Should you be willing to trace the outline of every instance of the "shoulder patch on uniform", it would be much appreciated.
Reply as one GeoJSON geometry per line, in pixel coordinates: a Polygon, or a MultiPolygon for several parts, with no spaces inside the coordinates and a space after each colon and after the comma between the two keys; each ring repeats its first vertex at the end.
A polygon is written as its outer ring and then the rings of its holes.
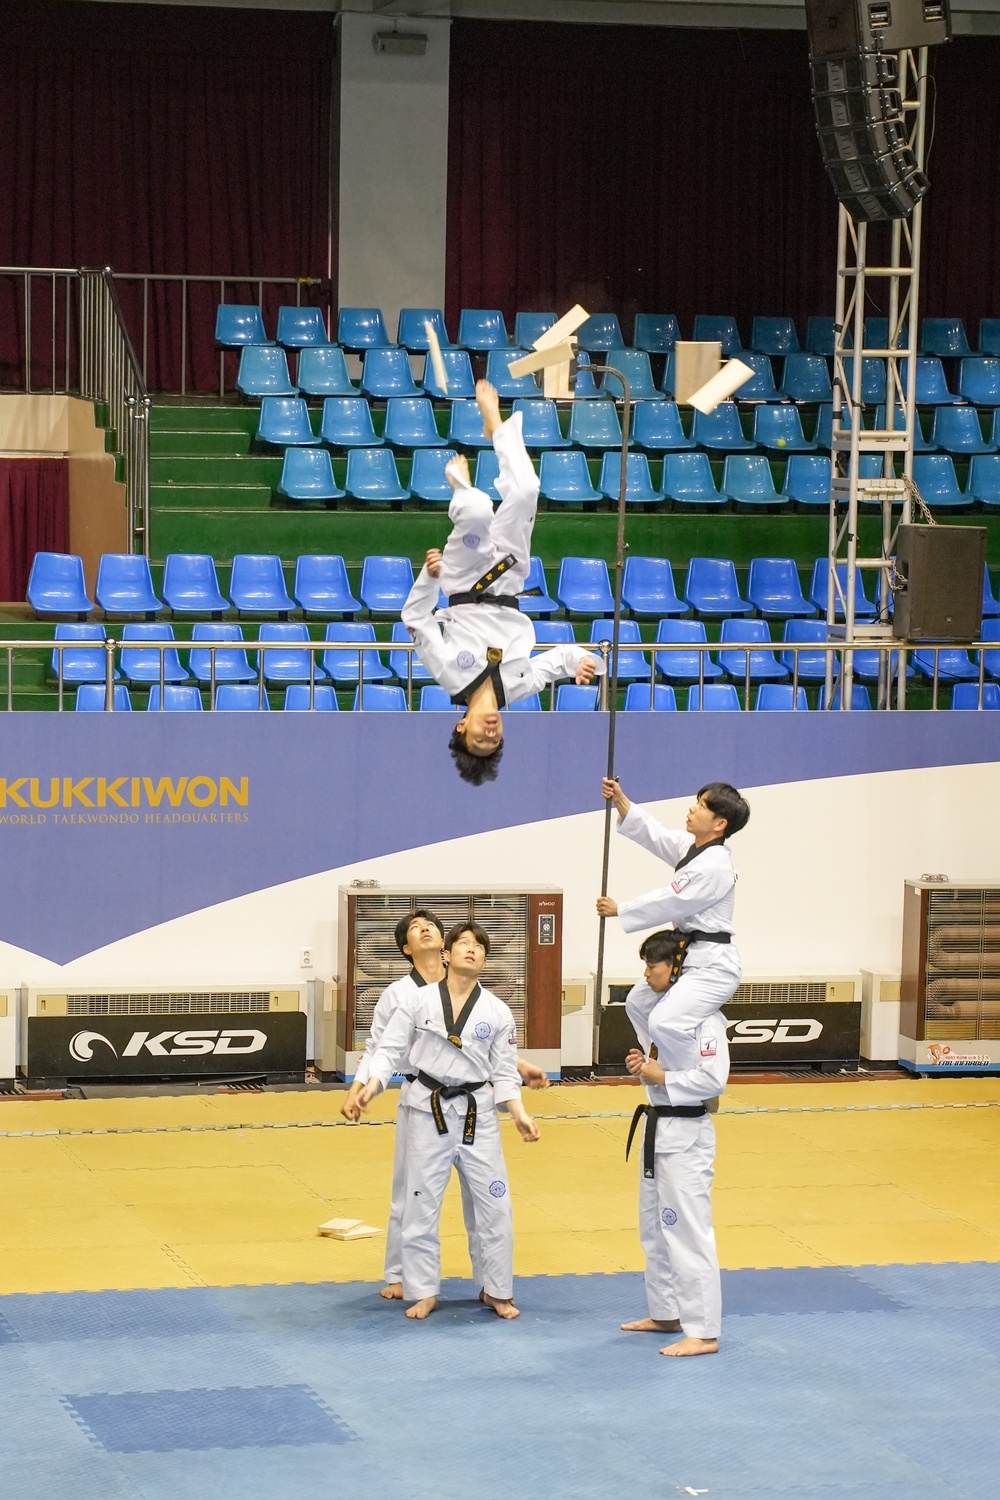
{"type": "Polygon", "coordinates": [[[483,1040],[489,1039],[492,1029],[489,1023],[482,1021],[476,1024],[474,1031],[476,1038],[483,1040]]]}
{"type": "Polygon", "coordinates": [[[463,544],[471,550],[478,548],[481,542],[480,536],[473,533],[466,533],[463,538],[463,544]]]}
{"type": "Polygon", "coordinates": [[[517,1039],[516,1028],[512,1028],[509,1033],[508,1038],[508,1044],[512,1046],[517,1046],[517,1039]]]}
{"type": "Polygon", "coordinates": [[[691,877],[685,873],[680,875],[672,882],[671,889],[678,894],[689,884],[691,877]]]}
{"type": "Polygon", "coordinates": [[[700,1054],[703,1057],[713,1057],[717,1055],[718,1045],[717,1037],[704,1037],[701,1039],[700,1054]]]}

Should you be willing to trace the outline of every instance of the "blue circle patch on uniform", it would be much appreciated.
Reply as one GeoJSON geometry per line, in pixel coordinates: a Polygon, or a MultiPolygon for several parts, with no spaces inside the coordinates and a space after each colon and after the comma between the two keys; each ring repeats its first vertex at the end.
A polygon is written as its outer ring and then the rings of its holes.
{"type": "Polygon", "coordinates": [[[495,1180],[489,1186],[489,1192],[491,1196],[497,1199],[503,1198],[506,1193],[506,1184],[501,1180],[495,1180]]]}
{"type": "Polygon", "coordinates": [[[458,655],[456,659],[456,665],[461,669],[468,669],[475,665],[475,657],[473,653],[467,650],[463,650],[458,655]]]}
{"type": "Polygon", "coordinates": [[[485,1040],[490,1037],[492,1029],[489,1023],[481,1022],[476,1025],[474,1035],[481,1040],[485,1040]]]}
{"type": "Polygon", "coordinates": [[[471,533],[467,533],[463,538],[464,545],[471,550],[477,549],[481,543],[481,539],[479,535],[471,533]]]}
{"type": "Polygon", "coordinates": [[[677,1214],[673,1209],[666,1207],[661,1212],[661,1218],[662,1224],[666,1227],[671,1227],[677,1224],[677,1214]]]}

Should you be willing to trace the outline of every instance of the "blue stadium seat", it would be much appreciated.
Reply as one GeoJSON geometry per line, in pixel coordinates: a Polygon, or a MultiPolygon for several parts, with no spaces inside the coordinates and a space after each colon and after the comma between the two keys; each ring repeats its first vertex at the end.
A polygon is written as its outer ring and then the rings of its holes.
{"type": "Polygon", "coordinates": [[[509,371],[510,362],[524,357],[521,349],[493,349],[488,352],[485,378],[494,385],[501,400],[505,401],[519,398],[535,399],[541,397],[542,391],[534,374],[512,376],[509,371]]]}
{"type": "MultiPolygon", "coordinates": [[[[918,405],[943,405],[955,403],[960,399],[948,389],[941,360],[934,356],[918,356],[916,360],[916,393],[915,398],[918,405]]],[[[901,376],[905,379],[905,361],[901,365],[901,376]]]]}
{"type": "Polygon", "coordinates": [[[805,348],[808,353],[829,358],[833,356],[835,345],[835,318],[826,316],[812,316],[808,318],[805,348]]]}
{"type": "Polygon", "coordinates": [[[831,478],[831,458],[825,455],[793,454],[788,459],[781,494],[803,507],[817,507],[829,509],[831,478]]]}
{"type": "Polygon", "coordinates": [[[542,712],[542,706],[539,694],[535,693],[508,704],[507,709],[511,712],[542,712]]]}
{"type": "Polygon", "coordinates": [[[442,351],[455,348],[448,335],[442,311],[438,309],[428,308],[402,308],[399,314],[397,332],[397,343],[411,353],[425,353],[429,346],[426,324],[430,323],[437,338],[439,346],[442,351]]]}
{"type": "Polygon", "coordinates": [[[788,355],[785,361],[780,395],[796,402],[823,403],[832,402],[832,387],[828,361],[821,356],[810,353],[797,353],[788,355]]]}
{"type": "Polygon", "coordinates": [[[933,679],[935,672],[935,656],[937,660],[937,673],[939,681],[978,681],[979,672],[978,667],[972,660],[967,650],[956,647],[942,647],[935,650],[928,647],[924,647],[913,651],[912,656],[913,665],[920,674],[928,679],[933,679]]]}
{"type": "MultiPolygon", "coordinates": [[[[615,349],[609,352],[610,363],[620,370],[629,383],[631,400],[636,403],[661,402],[665,399],[663,392],[655,386],[648,353],[641,350],[615,349]]],[[[618,401],[624,400],[624,391],[621,380],[609,373],[603,377],[602,386],[606,394],[618,401]]]]}
{"type": "Polygon", "coordinates": [[[763,405],[756,407],[754,415],[754,439],[759,446],[787,453],[813,451],[818,447],[815,439],[807,439],[804,434],[799,411],[796,405],[784,404],[780,405],[763,405]]]}
{"type": "Polygon", "coordinates": [[[498,310],[482,309],[461,309],[457,342],[464,349],[475,352],[485,352],[490,350],[511,347],[502,312],[498,310]]]}
{"type": "Polygon", "coordinates": [[[984,407],[1000,407],[1000,357],[972,356],[961,361],[958,389],[960,397],[974,405],[984,407]]]}
{"type": "Polygon", "coordinates": [[[380,446],[385,439],[375,431],[368,402],[361,396],[348,397],[331,397],[324,401],[319,435],[322,442],[330,447],[347,449],[380,446]]]}
{"type": "Polygon", "coordinates": [[[695,684],[688,689],[687,711],[723,712],[740,711],[741,707],[736,687],[732,683],[718,684],[706,683],[703,689],[695,684]]]}
{"type": "Polygon", "coordinates": [[[952,688],[951,708],[955,710],[1000,710],[1000,686],[995,682],[984,683],[981,698],[978,684],[959,682],[952,688]]]}
{"type": "Polygon", "coordinates": [[[925,500],[932,510],[936,507],[960,508],[969,504],[970,500],[958,486],[953,459],[950,454],[915,454],[913,462],[913,478],[925,500]]]}
{"type": "Polygon", "coordinates": [[[963,358],[972,353],[967,337],[963,320],[959,318],[938,318],[924,318],[922,325],[920,340],[920,353],[945,358],[963,358]]]}
{"type": "Polygon", "coordinates": [[[392,397],[410,397],[422,395],[421,389],[413,380],[407,353],[403,349],[370,349],[364,354],[360,390],[376,399],[388,399],[392,397]]]}
{"type": "Polygon", "coordinates": [[[361,603],[352,596],[343,556],[308,554],[297,558],[293,596],[305,614],[330,615],[334,614],[351,615],[361,610],[361,603]]]}
{"type": "Polygon", "coordinates": [[[418,448],[414,453],[409,481],[412,497],[429,502],[450,503],[453,492],[445,473],[446,466],[456,455],[455,450],[443,447],[418,448]]]}
{"type": "Polygon", "coordinates": [[[801,685],[795,691],[791,684],[765,682],[758,687],[753,708],[758,711],[808,711],[808,703],[805,690],[801,685]]]}
{"type": "Polygon", "coordinates": [[[147,710],[157,712],[199,712],[203,710],[201,692],[197,686],[189,683],[181,684],[165,684],[163,690],[162,705],[159,682],[150,686],[147,705],[147,710]]]}
{"type": "Polygon", "coordinates": [[[1000,598],[993,595],[988,567],[984,565],[983,594],[983,616],[987,619],[1000,616],[1000,598]]]}
{"type": "Polygon", "coordinates": [[[295,384],[304,395],[316,397],[341,396],[355,396],[358,389],[350,379],[343,350],[336,346],[304,348],[299,354],[295,384]]]}
{"type": "Polygon", "coordinates": [[[670,562],[664,558],[645,557],[629,554],[625,561],[622,589],[623,604],[636,616],[659,619],[670,615],[683,615],[687,613],[687,604],[677,596],[670,562]]]}
{"type": "Polygon", "coordinates": [[[743,346],[736,321],[733,317],[724,315],[697,315],[694,320],[692,340],[700,342],[720,342],[723,357],[731,357],[739,354],[743,346]]]}
{"type": "Polygon", "coordinates": [[[362,601],[370,614],[398,616],[414,583],[414,572],[409,557],[377,555],[364,558],[359,591],[362,601]]]}
{"type": "MultiPolygon", "coordinates": [[[[494,448],[479,449],[476,455],[476,461],[473,474],[473,486],[486,493],[495,504],[501,498],[496,487],[496,481],[499,475],[499,460],[494,448]]],[[[454,450],[441,450],[449,453],[454,450]]]]}
{"type": "Polygon", "coordinates": [[[647,683],[630,682],[627,686],[624,703],[624,712],[651,711],[677,711],[677,706],[674,688],[667,684],[655,684],[652,688],[652,707],[651,705],[651,685],[647,683]]]}
{"type": "Polygon", "coordinates": [[[931,439],[932,443],[950,454],[979,455],[997,452],[996,444],[983,439],[978,410],[971,406],[938,406],[934,412],[931,439]]]}
{"type": "Polygon", "coordinates": [[[469,354],[463,349],[442,350],[442,358],[447,380],[447,390],[440,386],[429,356],[424,359],[423,384],[425,395],[435,400],[473,400],[475,395],[475,381],[469,354]]]}
{"type": "Polygon", "coordinates": [[[384,441],[397,448],[414,449],[444,447],[444,440],[437,428],[431,401],[425,397],[403,397],[388,400],[383,434],[384,441]]]}
{"type": "MultiPolygon", "coordinates": [[[[862,360],[862,378],[861,399],[862,405],[877,405],[885,400],[886,365],[884,359],[876,356],[864,356],[862,360]]],[[[853,383],[854,355],[847,355],[844,359],[844,374],[847,385],[843,394],[845,403],[852,393],[853,383]]]]}
{"type": "MultiPolygon", "coordinates": [[[[829,561],[826,557],[815,559],[809,597],[823,619],[826,619],[829,578],[829,561]]],[[[861,571],[858,570],[855,577],[855,619],[872,621],[876,614],[875,606],[867,596],[861,571]]],[[[842,590],[846,587],[846,564],[840,563],[837,568],[842,590]]],[[[836,619],[843,619],[843,613],[838,595],[836,603],[836,619]]]]}
{"type": "Polygon", "coordinates": [[[657,644],[668,646],[673,649],[657,651],[654,656],[654,668],[662,676],[673,682],[699,681],[699,675],[705,681],[722,676],[722,670],[714,661],[709,652],[696,650],[698,645],[708,643],[705,625],[700,621],[669,619],[660,619],[656,638],[657,644]]]}
{"type": "MultiPolygon", "coordinates": [[[[789,676],[797,675],[799,681],[815,682],[824,680],[826,673],[826,650],[800,650],[800,651],[787,650],[779,653],[779,660],[786,668],[789,676]]],[[[788,619],[785,624],[783,638],[786,643],[803,645],[814,643],[818,646],[825,646],[827,638],[827,626],[825,620],[788,619]]],[[[839,660],[834,657],[834,672],[839,671],[839,660]]]]}
{"type": "Polygon", "coordinates": [[[423,712],[443,712],[456,713],[457,706],[452,703],[446,690],[435,683],[427,685],[421,689],[419,704],[419,710],[423,712]]]}
{"type": "MultiPolygon", "coordinates": [[[[165,603],[173,614],[222,614],[230,605],[220,591],[214,559],[208,554],[174,554],[166,556],[162,584],[162,592],[165,603]]],[[[298,456],[304,450],[293,450],[298,456]]]]}
{"type": "Polygon", "coordinates": [[[668,397],[672,398],[675,394],[674,387],[674,353],[672,352],[666,356],[664,367],[664,372],[660,388],[668,397]]]}
{"type": "Polygon", "coordinates": [[[105,614],[145,614],[150,617],[163,608],[162,602],[154,593],[148,558],[135,554],[103,554],[99,562],[95,593],[97,602],[105,614]]]}
{"type": "Polygon", "coordinates": [[[776,402],[780,397],[775,383],[770,357],[765,354],[747,351],[741,351],[738,358],[755,373],[735,392],[735,398],[739,401],[762,402],[776,402]]]}
{"type": "Polygon", "coordinates": [[[622,441],[622,430],[616,406],[610,401],[585,401],[574,401],[571,410],[568,437],[577,446],[592,451],[616,448],[621,449],[622,441]]]}
{"type": "MultiPolygon", "coordinates": [[[[196,622],[192,629],[191,642],[239,642],[239,647],[222,647],[214,652],[214,678],[216,682],[235,683],[256,682],[257,674],[250,665],[242,643],[244,638],[240,625],[227,622],[196,622]]],[[[193,644],[189,656],[189,670],[198,682],[209,683],[212,679],[212,652],[205,647],[193,644]]]]}
{"type": "MultiPolygon", "coordinates": [[[[985,675],[995,680],[1000,679],[1000,649],[988,649],[983,654],[985,658],[985,675]]],[[[993,617],[982,621],[980,633],[981,639],[988,642],[1000,642],[1000,619],[993,617]]]]}
{"type": "Polygon", "coordinates": [[[561,560],[556,590],[556,596],[568,615],[577,614],[602,617],[614,613],[614,597],[611,589],[607,565],[603,559],[565,557],[561,560]]]}
{"type": "MultiPolygon", "coordinates": [[[[936,452],[937,443],[928,440],[924,435],[919,412],[915,414],[914,437],[914,453],[936,452]]],[[[874,421],[874,428],[880,430],[885,430],[886,416],[886,411],[884,403],[877,406],[874,421]]],[[[894,407],[894,426],[896,431],[905,431],[905,411],[898,405],[894,407]]],[[[873,455],[861,455],[866,458],[873,455]]]]}
{"type": "Polygon", "coordinates": [[[690,606],[699,614],[716,617],[724,617],[751,614],[754,607],[740,596],[734,564],[730,560],[696,557],[689,562],[683,594],[690,606]]]}
{"type": "Polygon", "coordinates": [[[215,328],[215,343],[221,347],[234,349],[250,346],[267,346],[270,342],[267,337],[260,308],[255,305],[235,305],[220,304],[217,309],[215,328]]]}
{"type": "Polygon", "coordinates": [[[696,445],[703,448],[724,451],[754,450],[755,442],[745,437],[736,404],[732,400],[721,402],[711,413],[707,414],[695,410],[691,436],[696,445]]]}
{"type": "Polygon", "coordinates": [[[799,352],[800,345],[794,319],[789,317],[759,316],[753,319],[750,348],[754,351],[769,356],[784,356],[799,352]]]}
{"type": "Polygon", "coordinates": [[[434,681],[433,677],[421,660],[418,653],[399,649],[402,645],[409,644],[411,640],[408,629],[400,620],[392,625],[392,641],[397,649],[390,650],[388,658],[390,667],[394,675],[405,684],[408,678],[408,671],[412,674],[410,678],[413,684],[425,684],[434,681]]]}
{"type": "Polygon", "coordinates": [[[617,315],[613,313],[596,313],[587,318],[577,331],[578,348],[590,352],[617,351],[624,348],[625,342],[622,335],[617,315]]]}
{"type": "Polygon", "coordinates": [[[555,645],[568,644],[574,644],[576,640],[574,626],[570,620],[553,621],[549,620],[537,621],[535,628],[536,646],[531,655],[537,655],[539,647],[543,648],[555,645]]]}
{"type": "MultiPolygon", "coordinates": [[[[291,684],[286,687],[283,707],[285,711],[310,711],[310,690],[308,684],[291,684]]],[[[329,683],[320,683],[313,688],[312,710],[322,712],[335,712],[340,710],[335,690],[329,683]]]]}
{"type": "Polygon", "coordinates": [[[87,593],[82,559],[78,555],[36,551],[32,562],[27,589],[27,599],[36,614],[76,614],[82,618],[96,608],[87,593]]]}
{"type": "MultiPolygon", "coordinates": [[[[854,648],[852,660],[852,673],[857,680],[878,683],[881,667],[885,661],[887,653],[876,648],[854,648]]],[[[891,674],[895,677],[898,673],[899,651],[891,651],[888,655],[888,662],[891,674]]],[[[907,678],[915,676],[913,666],[908,663],[906,672],[907,678]]]]}
{"type": "MultiPolygon", "coordinates": [[[[50,673],[58,679],[61,670],[63,682],[67,684],[94,683],[105,683],[107,675],[107,651],[104,645],[106,634],[104,626],[100,624],[76,623],[60,623],[56,625],[54,639],[58,641],[75,641],[92,643],[62,650],[52,650],[50,673]]],[[[113,668],[113,677],[118,680],[120,673],[113,668]]]]}
{"type": "MultiPolygon", "coordinates": [[[[852,711],[859,711],[871,710],[872,706],[867,686],[851,682],[851,705],[852,711]]],[[[841,703],[841,688],[839,682],[834,687],[831,704],[831,710],[839,710],[841,703]]],[[[826,689],[824,683],[820,688],[818,707],[821,711],[826,708],[826,689]]]]}
{"type": "Polygon", "coordinates": [[[320,440],[313,432],[306,402],[302,397],[276,397],[266,396],[261,403],[260,414],[255,441],[281,447],[317,445],[320,440]]]}
{"type": "Polygon", "coordinates": [[[978,350],[982,355],[1000,356],[1000,318],[990,317],[981,319],[979,325],[978,350]]]}
{"type": "Polygon", "coordinates": [[[288,305],[279,307],[277,321],[277,342],[287,349],[300,349],[312,347],[330,347],[330,341],[320,308],[288,305]]]}
{"type": "Polygon", "coordinates": [[[407,712],[405,692],[402,687],[375,683],[369,684],[366,679],[366,684],[357,686],[352,706],[352,711],[379,712],[407,712]]]}
{"type": "Polygon", "coordinates": [[[774,488],[770,466],[767,458],[761,455],[732,455],[725,458],[722,482],[722,491],[736,502],[738,508],[744,506],[781,508],[785,503],[784,498],[774,488]]]}
{"type": "Polygon", "coordinates": [[[726,673],[741,683],[747,679],[749,664],[749,678],[750,682],[784,680],[787,673],[770,648],[771,637],[767,622],[762,619],[739,619],[727,618],[722,621],[720,632],[720,647],[717,660],[726,673]],[[730,642],[752,647],[757,643],[765,643],[768,649],[733,650],[730,642]]]}
{"type": "MultiPolygon", "coordinates": [[[[307,625],[300,622],[264,622],[259,626],[258,641],[281,643],[281,648],[258,653],[259,661],[266,682],[270,684],[309,683],[310,677],[310,652],[301,649],[301,644],[309,641],[310,637],[307,625]]],[[[315,682],[325,680],[326,676],[317,654],[314,675],[315,682]]]]}
{"type": "Polygon", "coordinates": [[[802,594],[798,571],[793,560],[788,558],[754,558],[750,564],[747,586],[748,597],[763,618],[813,617],[816,609],[802,594]]]}
{"type": "MultiPolygon", "coordinates": [[[[831,451],[833,418],[832,411],[832,403],[823,403],[818,409],[814,436],[814,440],[818,448],[827,452],[831,451]]],[[[840,416],[840,424],[842,429],[847,430],[851,427],[851,419],[849,407],[845,402],[842,406],[840,416]]]]}
{"type": "Polygon", "coordinates": [[[523,311],[516,314],[514,329],[514,342],[520,350],[531,350],[535,343],[557,320],[557,315],[553,312],[543,312],[523,311]]]}
{"type": "Polygon", "coordinates": [[[282,618],[295,609],[295,602],[287,592],[280,559],[277,555],[238,554],[233,557],[229,583],[230,598],[238,613],[264,613],[275,612],[282,618]]]}
{"type": "MultiPolygon", "coordinates": [[[[549,595],[542,559],[533,555],[530,559],[528,572],[519,599],[519,606],[521,611],[535,617],[542,617],[543,622],[551,614],[558,610],[558,602],[549,595]]],[[[541,625],[536,623],[536,639],[541,625]]]]}
{"type": "Polygon", "coordinates": [[[244,684],[224,682],[216,686],[214,707],[217,711],[230,712],[246,712],[269,711],[270,705],[266,693],[261,693],[258,684],[244,684]]]}
{"type": "Polygon", "coordinates": [[[702,452],[664,454],[661,493],[676,504],[703,507],[722,507],[728,502],[728,496],[716,489],[708,455],[702,452]]]}
{"type": "Polygon", "coordinates": [[[680,334],[677,318],[674,314],[636,313],[634,321],[633,338],[632,343],[634,348],[653,354],[670,354],[680,334]]]}
{"type": "Polygon", "coordinates": [[[172,625],[165,623],[126,623],[122,634],[121,665],[123,674],[131,684],[159,683],[161,679],[161,655],[163,664],[162,679],[165,683],[187,683],[190,676],[182,665],[176,647],[172,647],[163,652],[137,644],[146,641],[171,641],[175,639],[172,625]]]}
{"type": "Polygon", "coordinates": [[[290,380],[286,352],[279,347],[254,345],[242,348],[236,381],[236,390],[249,399],[261,399],[266,396],[296,396],[297,390],[290,380]]]}
{"type": "Polygon", "coordinates": [[[447,437],[447,445],[459,448],[471,448],[492,447],[492,440],[487,438],[484,430],[482,415],[475,400],[457,399],[451,404],[449,427],[447,437]]]}
{"type": "Polygon", "coordinates": [[[650,452],[656,453],[668,450],[678,451],[692,449],[695,443],[686,436],[682,425],[678,406],[674,401],[665,399],[659,402],[645,400],[635,408],[632,421],[632,440],[638,446],[650,452]]]}
{"type": "MultiPolygon", "coordinates": [[[[638,648],[641,643],[640,627],[636,620],[622,619],[619,624],[618,682],[648,680],[651,676],[651,669],[644,653],[638,648]]],[[[591,644],[597,644],[603,641],[610,643],[613,635],[613,619],[608,619],[593,620],[589,639],[591,644]]],[[[611,672],[610,650],[606,661],[609,677],[611,672]]]]}
{"type": "Polygon", "coordinates": [[[574,683],[560,683],[556,690],[555,709],[559,712],[593,712],[598,708],[599,690],[596,685],[578,685],[574,683]]]}
{"type": "MultiPolygon", "coordinates": [[[[627,458],[625,504],[648,504],[657,503],[663,498],[652,483],[647,455],[643,453],[628,453],[627,458]]],[[[598,485],[603,495],[617,504],[620,496],[621,472],[621,453],[612,451],[604,453],[598,485]]]]}
{"type": "Polygon", "coordinates": [[[540,494],[551,503],[583,503],[598,502],[601,498],[599,491],[594,488],[591,482],[585,454],[581,449],[566,451],[549,450],[542,452],[540,462],[540,494]]]}
{"type": "MultiPolygon", "coordinates": [[[[363,648],[362,661],[362,672],[366,681],[383,682],[392,677],[392,673],[375,649],[367,649],[369,643],[374,643],[376,639],[374,626],[369,622],[336,622],[326,625],[325,640],[329,643],[356,643],[363,648]]],[[[329,650],[323,653],[322,665],[325,671],[335,683],[355,684],[359,679],[359,651],[341,651],[329,650]]]]}
{"type": "Polygon", "coordinates": [[[276,493],[292,500],[330,503],[345,497],[345,491],[336,484],[330,453],[324,448],[288,448],[285,453],[276,493]]]}
{"type": "Polygon", "coordinates": [[[563,436],[559,421],[557,409],[554,401],[542,399],[515,399],[513,410],[522,412],[522,435],[526,448],[547,449],[567,447],[571,446],[571,439],[563,436]]]}
{"type": "MultiPolygon", "coordinates": [[[[75,703],[75,711],[104,711],[106,703],[106,689],[105,684],[81,684],[77,689],[75,703]]],[[[131,711],[132,707],[129,691],[125,684],[119,683],[113,686],[114,712],[131,711]]]]}
{"type": "Polygon", "coordinates": [[[597,384],[595,378],[604,362],[603,357],[599,358],[597,367],[592,371],[590,354],[582,349],[577,352],[577,372],[574,387],[574,395],[577,400],[608,399],[610,393],[597,384]]]}
{"type": "Polygon", "coordinates": [[[395,347],[388,334],[383,315],[379,308],[340,308],[338,320],[337,342],[351,352],[361,353],[373,350],[382,350],[395,347]]]}
{"type": "Polygon", "coordinates": [[[352,498],[367,503],[400,503],[409,498],[409,492],[401,483],[393,454],[386,448],[353,448],[348,452],[345,485],[347,494],[352,498]]]}

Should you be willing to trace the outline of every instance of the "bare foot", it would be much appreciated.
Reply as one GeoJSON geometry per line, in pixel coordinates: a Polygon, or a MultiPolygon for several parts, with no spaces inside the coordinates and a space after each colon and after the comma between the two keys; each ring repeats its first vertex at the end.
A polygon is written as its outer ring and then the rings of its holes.
{"type": "Polygon", "coordinates": [[[687,1337],[660,1350],[663,1355],[683,1357],[707,1354],[718,1352],[719,1344],[717,1339],[706,1339],[687,1337]]]}
{"type": "Polygon", "coordinates": [[[421,1320],[426,1319],[436,1306],[436,1295],[419,1300],[406,1310],[406,1316],[412,1319],[421,1320]]]}
{"type": "Polygon", "coordinates": [[[619,1325],[623,1331],[633,1331],[646,1332],[681,1331],[681,1324],[679,1320],[658,1320],[650,1317],[647,1317],[619,1325]]]}
{"type": "Polygon", "coordinates": [[[399,1282],[394,1282],[386,1285],[380,1291],[380,1295],[383,1299],[390,1300],[401,1300],[403,1296],[402,1284],[399,1282]]]}
{"type": "Polygon", "coordinates": [[[484,1291],[482,1295],[482,1300],[487,1306],[493,1309],[500,1318],[507,1320],[516,1319],[519,1315],[519,1311],[511,1299],[499,1299],[484,1291]]]}

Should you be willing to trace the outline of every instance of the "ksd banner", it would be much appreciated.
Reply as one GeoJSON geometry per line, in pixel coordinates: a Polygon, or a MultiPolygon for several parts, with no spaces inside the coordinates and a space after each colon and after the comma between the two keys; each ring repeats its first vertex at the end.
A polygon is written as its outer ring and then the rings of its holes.
{"type": "Polygon", "coordinates": [[[114,1081],[148,1077],[178,1081],[219,1076],[267,1075],[270,1082],[302,1080],[306,1058],[306,1015],[300,1012],[235,1014],[229,1012],[193,1016],[119,1016],[29,1017],[27,1063],[29,1083],[73,1081],[114,1081]]]}

